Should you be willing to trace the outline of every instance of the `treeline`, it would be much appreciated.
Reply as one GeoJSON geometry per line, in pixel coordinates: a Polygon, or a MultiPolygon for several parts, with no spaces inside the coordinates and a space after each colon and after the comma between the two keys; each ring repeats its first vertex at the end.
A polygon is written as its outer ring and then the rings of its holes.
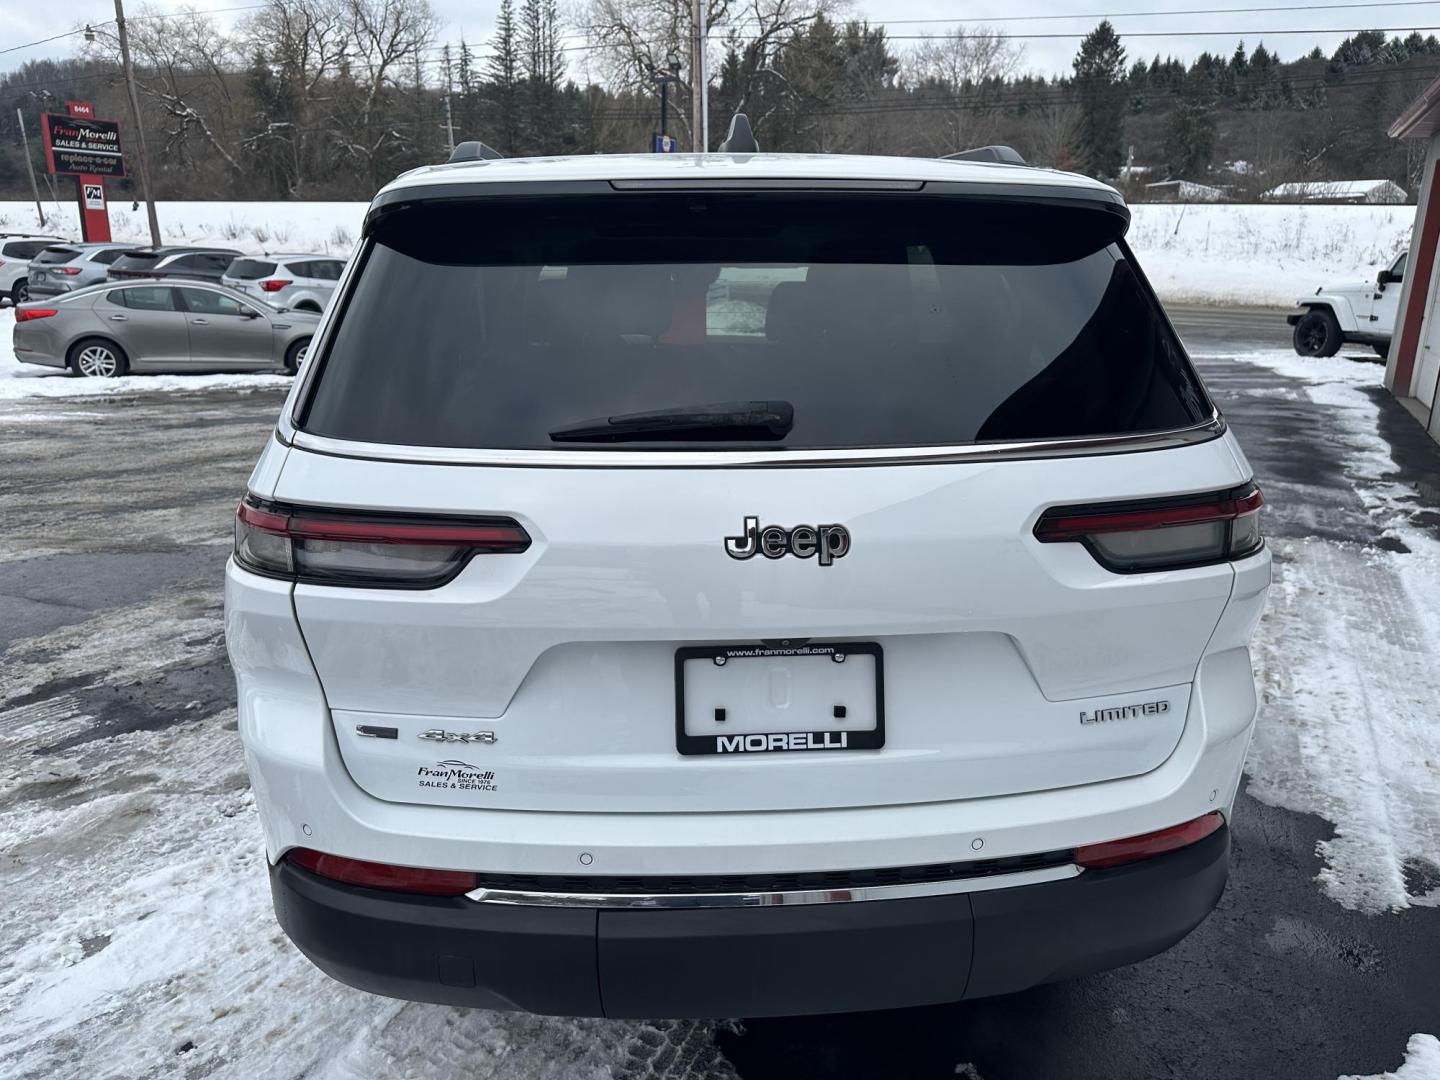
{"type": "MultiPolygon", "coordinates": [[[[900,47],[881,26],[832,16],[829,0],[757,0],[730,22],[727,0],[709,0],[715,35],[709,44],[712,147],[736,110],[748,113],[764,149],[934,155],[992,142],[1009,142],[1035,163],[1090,172],[1144,193],[1139,181],[1175,178],[1223,184],[1243,199],[1285,181],[1389,178],[1414,193],[1419,147],[1387,138],[1386,126],[1440,69],[1440,40],[1416,34],[1400,40],[1375,31],[1354,35],[1329,57],[1317,50],[1288,62],[1263,43],[1186,63],[1170,57],[1134,58],[1108,21],[1083,39],[1069,74],[1053,79],[1025,73],[1023,47],[1002,32],[961,28],[900,47]]],[[[443,160],[450,139],[480,138],[509,156],[647,150],[658,121],[657,73],[670,78],[672,133],[690,147],[689,0],[593,0],[564,19],[557,0],[503,0],[494,32],[485,42],[441,42],[429,0],[271,0],[232,29],[224,30],[204,14],[139,11],[129,25],[157,196],[176,199],[364,199],[400,171],[443,160]]],[[[128,118],[112,24],[105,24],[69,59],[35,62],[0,76],[0,197],[24,198],[28,189],[16,109],[25,117],[37,172],[44,173],[38,138],[39,113],[63,110],[66,98],[94,101],[100,117],[128,118]]],[[[139,195],[126,181],[111,196],[139,195]]]]}

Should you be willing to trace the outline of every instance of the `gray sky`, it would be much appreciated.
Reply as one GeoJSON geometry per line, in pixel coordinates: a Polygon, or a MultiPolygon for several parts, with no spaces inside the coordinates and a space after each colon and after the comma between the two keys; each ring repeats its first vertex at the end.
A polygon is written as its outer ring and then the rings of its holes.
{"type": "MultiPolygon", "coordinates": [[[[1024,40],[1026,69],[1050,75],[1068,71],[1080,34],[1094,27],[1099,12],[1109,12],[1125,41],[1130,60],[1170,53],[1189,60],[1204,50],[1228,54],[1242,36],[1251,49],[1259,39],[1290,60],[1319,44],[1330,53],[1345,35],[1336,33],[1266,34],[1277,29],[1351,29],[1365,27],[1440,27],[1440,2],[1383,4],[1325,9],[1338,0],[1323,0],[1319,5],[1304,5],[1295,0],[1074,0],[1017,5],[1006,0],[971,0],[962,7],[969,25],[990,21],[1015,35],[1056,34],[1075,36],[1024,40]],[[1132,13],[1261,6],[1292,6],[1300,10],[1198,15],[1149,15],[1132,13]],[[1155,31],[1201,31],[1206,37],[1134,37],[1155,31]]],[[[76,0],[54,5],[31,0],[0,0],[0,51],[61,33],[88,19],[98,21],[114,18],[111,0],[76,0]]],[[[854,15],[885,23],[895,37],[951,28],[961,6],[952,0],[851,0],[854,15]]],[[[443,23],[442,39],[458,40],[462,32],[473,43],[488,39],[499,0],[431,0],[443,23]]],[[[76,46],[77,36],[0,54],[0,70],[9,70],[30,59],[68,55],[76,46]]],[[[157,11],[177,10],[186,5],[204,10],[236,7],[256,0],[150,0],[157,11]]],[[[215,14],[222,23],[243,18],[243,12],[215,14]]],[[[131,17],[140,12],[139,0],[131,0],[131,17]]],[[[897,39],[898,48],[912,43],[897,39]]]]}

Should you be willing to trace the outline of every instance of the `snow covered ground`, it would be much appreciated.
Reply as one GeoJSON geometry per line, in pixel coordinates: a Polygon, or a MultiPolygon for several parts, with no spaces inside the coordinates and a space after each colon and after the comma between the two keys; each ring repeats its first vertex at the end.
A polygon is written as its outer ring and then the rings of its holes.
{"type": "Polygon", "coordinates": [[[290,947],[273,919],[260,832],[230,706],[212,714],[202,700],[179,706],[183,721],[158,731],[132,731],[88,742],[79,737],[97,724],[95,697],[135,694],[158,680],[181,685],[197,669],[223,662],[219,591],[209,577],[138,606],[112,610],[10,649],[0,667],[0,711],[7,712],[0,748],[8,767],[0,774],[0,885],[6,898],[0,924],[0,1074],[8,1078],[306,1077],[316,1080],[428,1077],[512,1077],[526,1080],[729,1079],[735,1074],[715,1050],[712,1024],[560,1020],[406,1003],[371,996],[328,979],[290,947]]]}
{"type": "Polygon", "coordinates": [[[1440,1041],[1431,1035],[1416,1034],[1407,1042],[1405,1063],[1395,1071],[1366,1077],[1347,1076],[1339,1080],[1440,1080],[1440,1041]]]}
{"type": "MultiPolygon", "coordinates": [[[[1383,548],[1325,538],[1271,539],[1277,575],[1255,653],[1264,701],[1248,765],[1250,794],[1272,805],[1319,815],[1335,825],[1336,837],[1320,844],[1322,889],[1343,906],[1369,913],[1440,903],[1440,732],[1435,720],[1433,688],[1440,670],[1440,614],[1432,602],[1440,582],[1440,541],[1414,520],[1434,512],[1427,498],[1399,476],[1387,444],[1378,433],[1378,405],[1365,390],[1378,384],[1378,366],[1337,359],[1302,359],[1286,351],[1254,351],[1241,357],[1301,381],[1303,395],[1321,405],[1334,427],[1328,435],[1342,447],[1348,476],[1384,541],[1383,548]]],[[[1325,507],[1317,502],[1301,510],[1323,516],[1325,507]]]]}
{"type": "MultiPolygon", "coordinates": [[[[14,323],[13,309],[0,309],[0,400],[25,399],[45,400],[124,395],[160,391],[189,392],[225,388],[243,392],[264,389],[288,388],[293,380],[287,375],[256,373],[213,374],[209,375],[181,374],[136,375],[120,379],[82,379],[72,377],[64,370],[20,362],[11,348],[11,336],[14,323]]],[[[7,415],[6,422],[30,422],[48,415],[42,411],[7,415]]]]}
{"type": "Polygon", "coordinates": [[[1167,301],[1287,307],[1325,283],[1372,278],[1409,244],[1415,209],[1409,206],[1178,205],[1136,204],[1128,238],[1156,291],[1167,301]]]}
{"type": "MultiPolygon", "coordinates": [[[[1157,291],[1168,301],[1290,306],[1298,295],[1310,294],[1323,282],[1370,277],[1408,244],[1416,208],[1407,206],[1170,205],[1136,204],[1129,238],[1157,291]]],[[[157,211],[167,242],[218,244],[247,252],[290,251],[348,254],[361,229],[366,203],[159,202],[157,211]]],[[[111,208],[112,230],[117,239],[142,241],[148,235],[144,211],[116,201],[111,208]]],[[[38,228],[38,221],[33,203],[0,202],[0,231],[38,228]]],[[[45,231],[78,236],[74,203],[46,205],[53,219],[45,231]]]]}

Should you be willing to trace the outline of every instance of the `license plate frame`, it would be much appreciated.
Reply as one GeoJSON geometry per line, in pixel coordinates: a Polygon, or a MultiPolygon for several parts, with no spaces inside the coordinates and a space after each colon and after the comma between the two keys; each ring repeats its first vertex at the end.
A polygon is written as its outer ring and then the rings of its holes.
{"type": "Polygon", "coordinates": [[[678,648],[675,654],[675,731],[677,752],[683,756],[745,756],[756,753],[773,754],[843,751],[881,750],[885,743],[883,649],[878,643],[846,641],[772,646],[759,643],[751,645],[690,646],[678,648]],[[748,732],[738,737],[749,740],[742,753],[720,749],[717,735],[692,735],[685,731],[685,664],[687,660],[723,658],[736,660],[761,659],[771,656],[833,656],[838,653],[843,655],[864,654],[872,656],[874,661],[875,723],[871,730],[842,732],[846,738],[842,746],[824,738],[834,730],[793,731],[769,733],[748,732]],[[785,745],[758,747],[754,742],[755,736],[771,742],[770,735],[785,735],[785,745]],[[790,736],[808,736],[799,744],[790,736]]]}

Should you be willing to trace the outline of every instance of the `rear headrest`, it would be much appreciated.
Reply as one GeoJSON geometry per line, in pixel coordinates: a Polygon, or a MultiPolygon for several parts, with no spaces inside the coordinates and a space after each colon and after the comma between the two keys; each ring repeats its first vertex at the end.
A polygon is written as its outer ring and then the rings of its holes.
{"type": "Polygon", "coordinates": [[[570,275],[585,284],[597,326],[606,328],[622,336],[645,336],[657,338],[670,327],[673,314],[674,291],[670,272],[664,268],[608,266],[576,276],[576,267],[571,268],[570,275]]]}
{"type": "Polygon", "coordinates": [[[575,302],[576,289],[565,279],[551,278],[538,281],[529,295],[526,317],[526,340],[534,344],[553,344],[574,339],[579,336],[580,323],[575,302]]]}
{"type": "Polygon", "coordinates": [[[809,296],[806,283],[798,281],[784,281],[776,285],[771,293],[766,312],[765,329],[766,338],[771,341],[782,342],[796,341],[805,337],[809,328],[808,303],[809,296]]]}

